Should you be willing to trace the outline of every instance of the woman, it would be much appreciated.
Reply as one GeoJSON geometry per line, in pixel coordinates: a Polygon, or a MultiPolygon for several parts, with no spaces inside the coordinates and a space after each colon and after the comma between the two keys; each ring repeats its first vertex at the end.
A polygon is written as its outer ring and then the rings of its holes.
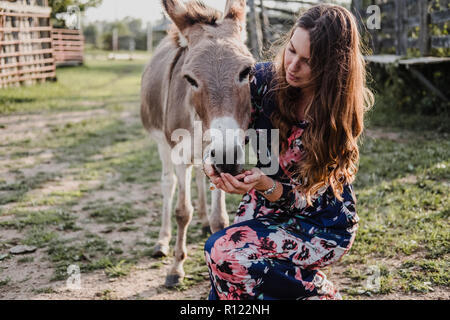
{"type": "Polygon", "coordinates": [[[338,291],[319,269],[338,261],[349,251],[354,241],[359,220],[355,210],[355,196],[351,184],[355,178],[359,159],[358,138],[362,134],[364,112],[373,105],[373,96],[366,86],[364,61],[360,48],[360,40],[355,19],[347,9],[336,5],[323,4],[311,8],[298,19],[274,62],[257,64],[251,86],[253,112],[251,127],[257,129],[279,129],[280,141],[279,169],[276,175],[264,175],[260,165],[235,177],[228,174],[219,174],[208,164],[203,165],[205,172],[216,186],[228,193],[245,194],[239,206],[234,224],[210,237],[205,244],[205,253],[212,285],[209,299],[341,299],[338,291]]]}

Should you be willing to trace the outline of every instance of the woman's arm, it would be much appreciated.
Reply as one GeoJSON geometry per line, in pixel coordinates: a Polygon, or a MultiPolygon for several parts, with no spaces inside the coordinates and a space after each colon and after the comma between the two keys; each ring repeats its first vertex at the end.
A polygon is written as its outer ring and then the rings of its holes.
{"type": "Polygon", "coordinates": [[[248,192],[253,188],[259,192],[269,201],[284,207],[295,207],[298,209],[302,209],[306,207],[306,197],[296,189],[294,184],[282,183],[266,175],[258,168],[254,168],[250,171],[248,171],[241,175],[234,177],[229,174],[221,174],[221,179],[216,180],[212,178],[212,182],[216,184],[217,187],[228,193],[240,194],[244,194],[248,192]],[[275,187],[272,193],[267,194],[263,193],[273,187],[275,187]]]}
{"type": "Polygon", "coordinates": [[[278,181],[271,178],[266,175],[262,175],[258,184],[254,186],[256,190],[262,194],[267,200],[271,202],[275,202],[279,200],[283,193],[283,189],[282,184],[278,181]],[[265,192],[272,188],[274,188],[274,189],[270,194],[266,194],[265,192]]]}
{"type": "Polygon", "coordinates": [[[348,184],[344,186],[344,191],[342,195],[343,201],[339,201],[332,193],[328,193],[329,188],[325,187],[321,189],[315,194],[312,197],[313,206],[308,206],[305,195],[296,189],[296,184],[282,183],[267,176],[258,168],[253,168],[251,172],[246,172],[238,176],[234,177],[228,174],[221,174],[219,179],[212,178],[213,183],[217,183],[217,187],[228,193],[244,194],[254,188],[260,192],[267,200],[278,205],[286,210],[294,209],[304,211],[310,214],[316,214],[320,212],[322,218],[330,220],[333,225],[337,226],[339,225],[346,226],[350,223],[352,225],[358,223],[358,219],[355,208],[356,201],[352,186],[348,184]],[[272,187],[275,181],[276,186],[274,192],[269,195],[264,195],[264,192],[272,187]],[[340,213],[344,213],[340,219],[335,218],[341,214],[340,213]]]}

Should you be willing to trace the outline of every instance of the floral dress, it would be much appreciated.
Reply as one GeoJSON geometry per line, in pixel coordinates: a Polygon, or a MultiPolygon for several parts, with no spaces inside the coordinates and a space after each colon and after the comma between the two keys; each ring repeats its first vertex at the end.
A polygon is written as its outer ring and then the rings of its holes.
{"type": "MultiPolygon", "coordinates": [[[[209,299],[225,299],[229,300],[254,299],[341,299],[340,295],[335,287],[319,269],[338,261],[349,251],[355,238],[359,219],[355,209],[355,196],[351,185],[345,185],[341,202],[334,196],[331,187],[324,187],[313,196],[313,206],[308,206],[305,197],[294,189],[297,180],[290,171],[290,164],[301,160],[303,150],[301,136],[308,123],[302,121],[292,128],[288,140],[288,150],[279,156],[279,169],[277,173],[269,176],[282,183],[283,193],[279,200],[272,203],[254,189],[244,195],[236,213],[234,224],[212,235],[205,243],[205,254],[212,286],[209,299]]],[[[274,96],[269,90],[273,76],[272,63],[258,63],[255,68],[255,75],[251,83],[252,109],[252,119],[251,126],[255,129],[273,129],[269,114],[276,108],[274,96]]],[[[256,167],[263,167],[259,160],[256,167]]],[[[270,133],[267,139],[270,145],[270,133]]]]}

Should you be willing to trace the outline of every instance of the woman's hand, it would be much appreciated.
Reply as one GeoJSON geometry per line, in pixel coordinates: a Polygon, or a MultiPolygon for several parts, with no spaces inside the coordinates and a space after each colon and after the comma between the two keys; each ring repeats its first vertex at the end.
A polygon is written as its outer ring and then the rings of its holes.
{"type": "Polygon", "coordinates": [[[245,171],[245,172],[236,176],[233,176],[227,173],[221,173],[219,178],[210,179],[218,188],[228,193],[235,194],[245,194],[257,186],[260,182],[264,174],[259,168],[254,168],[249,171],[245,171]]]}
{"type": "Polygon", "coordinates": [[[209,162],[204,162],[203,165],[203,170],[205,174],[208,178],[209,179],[214,183],[213,180],[216,180],[217,178],[221,178],[217,175],[217,173],[213,167],[212,164],[208,163],[209,162]]]}

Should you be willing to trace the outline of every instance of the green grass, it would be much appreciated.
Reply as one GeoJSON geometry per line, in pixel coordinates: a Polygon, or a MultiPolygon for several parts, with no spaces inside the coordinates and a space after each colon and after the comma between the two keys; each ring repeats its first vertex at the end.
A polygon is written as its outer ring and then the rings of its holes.
{"type": "Polygon", "coordinates": [[[25,240],[23,242],[24,244],[29,245],[36,246],[40,248],[47,246],[50,243],[58,238],[58,234],[57,233],[53,231],[49,231],[42,227],[33,226],[33,227],[28,230],[25,240]]]}
{"type": "Polygon", "coordinates": [[[58,292],[56,291],[51,287],[42,287],[44,288],[35,289],[31,290],[35,293],[38,294],[50,294],[58,292]]]}
{"type": "Polygon", "coordinates": [[[90,213],[90,217],[94,218],[97,222],[102,223],[120,223],[130,221],[147,214],[147,210],[138,209],[134,209],[132,203],[124,203],[120,204],[114,203],[107,205],[101,204],[97,204],[89,205],[83,208],[83,210],[88,210],[90,213]]]}
{"type": "Polygon", "coordinates": [[[345,292],[350,296],[362,296],[364,290],[360,290],[367,278],[366,266],[385,259],[403,261],[399,269],[386,265],[382,266],[380,291],[374,293],[379,295],[397,292],[408,294],[413,293],[420,294],[432,292],[434,287],[449,287],[450,230],[449,226],[450,196],[450,134],[442,131],[443,126],[436,126],[436,117],[429,119],[422,116],[418,125],[418,117],[411,115],[388,113],[390,120],[383,123],[385,109],[381,107],[370,114],[369,128],[392,133],[394,135],[378,138],[366,137],[362,142],[360,167],[354,186],[358,202],[357,206],[360,219],[360,225],[355,242],[349,254],[342,260],[347,267],[346,276],[354,281],[355,286],[345,292]],[[433,266],[431,271],[424,270],[420,266],[433,266]],[[409,270],[413,263],[418,264],[413,271],[409,270]],[[416,125],[406,129],[408,123],[416,125]]]}
{"type": "MultiPolygon", "coordinates": [[[[158,215],[152,220],[139,225],[135,222],[149,213],[131,200],[123,200],[129,190],[149,190],[159,183],[161,167],[156,145],[149,140],[139,120],[139,105],[140,77],[146,61],[101,61],[88,59],[85,66],[73,68],[61,68],[57,70],[58,81],[32,87],[7,89],[0,92],[0,115],[31,114],[49,116],[67,114],[67,121],[50,123],[36,136],[24,136],[8,142],[0,142],[0,161],[5,164],[5,176],[0,175],[0,233],[5,229],[20,233],[20,239],[0,241],[0,257],[11,245],[26,244],[37,246],[45,252],[54,269],[53,280],[67,280],[67,266],[78,264],[82,273],[103,269],[108,277],[127,276],[142,259],[152,259],[151,269],[162,269],[163,261],[151,258],[151,249],[158,236],[160,220],[158,215]],[[69,121],[71,112],[96,110],[96,115],[76,122],[69,121]],[[94,194],[111,192],[125,184],[124,194],[98,199],[91,199],[94,194]],[[131,242],[110,240],[111,233],[125,237],[136,236],[131,242]],[[34,167],[45,164],[50,161],[50,168],[29,172],[34,167]],[[51,159],[47,160],[38,157],[45,151],[51,151],[51,159]],[[94,234],[89,227],[99,224],[102,231],[94,234]],[[29,156],[36,161],[30,165],[21,161],[29,156]],[[50,185],[58,188],[46,193],[41,191],[50,185]],[[67,180],[80,182],[64,189],[67,180]],[[131,121],[124,118],[124,114],[134,114],[131,121]]],[[[418,294],[430,293],[437,288],[449,289],[450,232],[449,223],[450,136],[447,129],[448,123],[436,116],[430,117],[395,113],[386,100],[378,99],[377,105],[368,116],[368,129],[391,134],[384,137],[366,137],[362,142],[360,167],[354,186],[358,202],[357,207],[360,218],[360,226],[353,247],[341,262],[346,269],[339,277],[345,278],[352,284],[342,291],[345,299],[363,299],[369,295],[418,294]],[[375,291],[363,289],[370,276],[367,268],[373,265],[380,269],[380,289],[375,291]]],[[[185,263],[186,278],[177,290],[185,290],[208,279],[203,252],[204,237],[199,224],[191,223],[187,237],[187,243],[196,245],[185,263]]],[[[162,209],[161,195],[148,192],[146,205],[158,212],[162,209]]],[[[234,195],[226,198],[231,223],[241,196],[234,195]]],[[[1,261],[13,259],[22,265],[36,263],[32,258],[8,256],[1,261]]],[[[11,283],[3,269],[0,287],[11,283]]],[[[99,292],[99,298],[112,299],[110,292],[99,292]]],[[[51,287],[44,286],[34,292],[51,293],[51,287]]],[[[195,202],[197,197],[196,184],[192,182],[192,194],[195,202]]],[[[173,236],[177,227],[173,216],[173,236]]],[[[172,249],[175,242],[174,236],[171,241],[172,249]]],[[[1,128],[8,129],[8,123],[1,128]]]]}
{"type": "Polygon", "coordinates": [[[144,61],[139,60],[122,62],[116,61],[98,61],[88,62],[83,66],[75,68],[58,68],[57,73],[58,82],[27,87],[26,90],[19,88],[2,89],[0,97],[0,114],[23,113],[50,111],[89,110],[94,108],[113,107],[118,104],[136,100],[136,90],[140,84],[140,77],[136,77],[143,71],[144,61]]]}
{"type": "Polygon", "coordinates": [[[7,277],[9,278],[2,279],[4,280],[0,280],[0,287],[5,286],[6,286],[11,282],[11,278],[7,277]]]}
{"type": "Polygon", "coordinates": [[[115,265],[109,266],[105,269],[105,272],[107,276],[112,278],[116,278],[128,275],[132,269],[133,265],[129,263],[125,263],[127,262],[125,260],[121,260],[120,262],[115,265]]]}
{"type": "Polygon", "coordinates": [[[14,218],[9,220],[3,221],[0,222],[0,227],[7,228],[13,228],[17,229],[22,230],[27,227],[47,227],[51,226],[58,227],[58,226],[62,227],[73,222],[76,218],[69,213],[57,208],[51,208],[53,209],[33,211],[29,210],[19,210],[15,211],[14,218]]]}
{"type": "Polygon", "coordinates": [[[55,269],[52,280],[65,280],[68,276],[67,269],[71,264],[75,264],[79,266],[81,272],[87,272],[99,269],[106,269],[112,267],[121,260],[123,251],[120,247],[115,246],[99,236],[94,236],[86,239],[82,242],[73,243],[70,241],[62,241],[62,240],[51,243],[47,251],[50,261],[54,263],[55,269]]]}
{"type": "MultiPolygon", "coordinates": [[[[65,234],[82,230],[89,221],[83,221],[71,213],[80,200],[98,190],[104,190],[111,184],[129,182],[147,184],[155,181],[155,174],[159,175],[160,166],[159,159],[151,156],[155,151],[140,123],[124,123],[121,113],[126,111],[138,115],[140,83],[140,77],[146,61],[142,60],[124,62],[89,60],[84,66],[73,68],[59,68],[57,72],[58,82],[22,88],[3,89],[0,96],[0,114],[41,114],[51,116],[57,113],[63,116],[67,112],[68,117],[65,123],[49,123],[44,133],[36,137],[20,139],[0,145],[8,154],[8,173],[14,180],[0,178],[0,213],[11,218],[0,222],[0,229],[16,229],[24,234],[21,243],[38,246],[45,249],[54,268],[53,280],[63,280],[68,277],[67,268],[70,264],[79,264],[82,273],[102,268],[118,275],[130,264],[120,264],[125,259],[133,260],[133,255],[128,257],[121,246],[107,241],[101,237],[87,233],[75,242],[64,239],[65,234]],[[23,165],[13,160],[20,160],[24,157],[37,157],[41,153],[32,150],[51,150],[54,165],[65,164],[66,170],[53,172],[45,171],[25,175],[23,170],[44,163],[37,160],[31,165],[23,165]],[[37,191],[47,185],[57,185],[69,174],[73,180],[82,182],[73,190],[59,190],[44,194],[37,191]],[[70,121],[70,111],[102,111],[99,115],[75,122],[70,121]],[[103,182],[93,187],[89,181],[109,181],[106,186],[103,182]]],[[[108,203],[98,201],[85,208],[94,223],[114,223],[121,232],[135,232],[138,227],[129,226],[125,223],[145,215],[147,211],[134,209],[131,203],[108,203]]],[[[33,262],[21,259],[19,263],[33,262]]],[[[3,125],[2,129],[8,129],[8,125],[3,125]]]]}

